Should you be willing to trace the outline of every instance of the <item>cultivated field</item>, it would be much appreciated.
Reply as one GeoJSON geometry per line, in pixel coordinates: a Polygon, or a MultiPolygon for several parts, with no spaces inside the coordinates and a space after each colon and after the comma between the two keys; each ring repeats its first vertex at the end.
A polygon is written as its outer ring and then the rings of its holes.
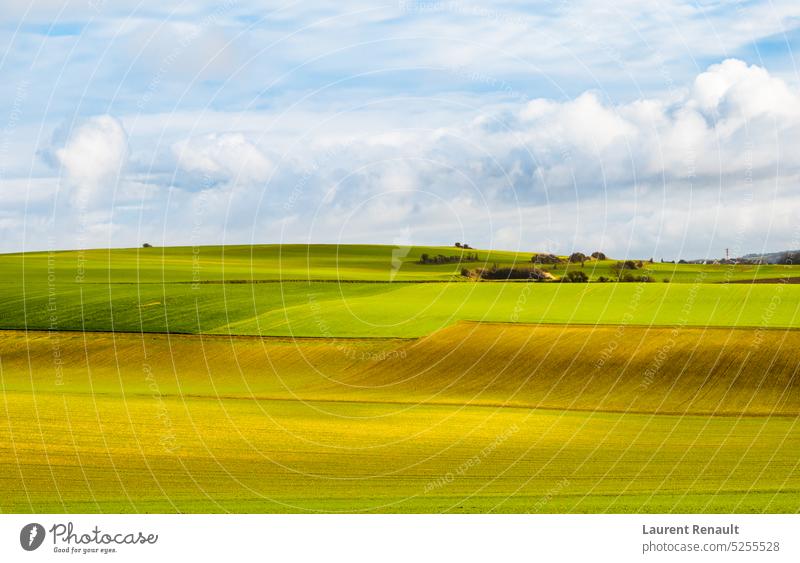
{"type": "MultiPolygon", "coordinates": [[[[0,383],[4,392],[0,404],[0,510],[20,512],[298,512],[302,511],[459,512],[797,512],[800,508],[800,381],[797,362],[799,286],[782,283],[726,284],[722,281],[795,277],[795,268],[653,264],[673,283],[472,282],[459,276],[459,265],[417,265],[421,253],[452,255],[453,248],[413,248],[393,262],[392,247],[270,247],[132,250],[0,256],[0,383]]],[[[531,259],[529,255],[478,252],[501,264],[531,259]]]]}

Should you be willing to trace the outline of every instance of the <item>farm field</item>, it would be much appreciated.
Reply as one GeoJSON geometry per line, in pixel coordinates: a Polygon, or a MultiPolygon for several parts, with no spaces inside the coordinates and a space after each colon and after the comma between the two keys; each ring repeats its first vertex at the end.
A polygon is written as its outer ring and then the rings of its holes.
{"type": "Polygon", "coordinates": [[[589,324],[607,324],[769,327],[795,327],[800,319],[800,285],[770,284],[706,284],[602,283],[578,284],[506,282],[405,284],[401,283],[356,283],[291,282],[255,284],[141,284],[73,284],[59,287],[56,295],[45,285],[26,284],[24,288],[11,284],[0,284],[0,328],[11,329],[194,333],[313,337],[420,337],[460,321],[589,324]]]}
{"type": "Polygon", "coordinates": [[[650,376],[652,350],[670,343],[671,330],[629,327],[623,339],[615,328],[464,324],[420,340],[295,340],[154,335],[10,332],[2,341],[4,403],[0,403],[4,511],[87,512],[101,511],[262,512],[308,511],[463,512],[796,511],[800,476],[798,465],[800,396],[793,353],[800,336],[793,331],[716,330],[684,329],[668,360],[650,376]],[[620,342],[599,367],[597,351],[620,342]],[[62,363],[53,365],[53,350],[57,350],[62,363]]]}
{"type": "MultiPolygon", "coordinates": [[[[778,283],[717,283],[721,280],[795,278],[800,266],[749,266],[652,264],[654,277],[667,276],[677,283],[601,283],[579,284],[508,282],[471,282],[458,274],[460,265],[425,265],[417,263],[422,253],[453,255],[458,249],[439,247],[413,247],[393,265],[392,247],[377,246],[290,245],[258,247],[209,247],[42,253],[0,255],[0,329],[197,333],[313,337],[420,337],[460,321],[547,323],[776,327],[797,327],[800,284],[778,283]]],[[[530,264],[530,254],[476,251],[486,261],[503,265],[530,264]]],[[[591,280],[608,273],[613,260],[586,264],[591,280]]],[[[470,267],[486,265],[482,262],[466,264],[470,267]]]]}
{"type": "MultiPolygon", "coordinates": [[[[800,284],[723,282],[800,278],[799,267],[651,264],[653,275],[671,283],[474,282],[460,275],[461,266],[530,264],[531,253],[478,251],[479,264],[418,264],[421,254],[453,256],[453,247],[271,246],[156,248],[0,255],[0,482],[0,512],[797,512],[800,508],[800,379],[798,372],[800,284]]],[[[584,264],[591,280],[609,273],[614,260],[584,264]]],[[[564,265],[550,271],[563,276],[564,265]]]]}
{"type": "MultiPolygon", "coordinates": [[[[79,280],[86,283],[169,283],[259,281],[357,280],[386,282],[460,280],[461,267],[506,266],[528,266],[534,253],[475,249],[463,250],[452,247],[399,247],[383,245],[293,245],[167,247],[19,253],[0,255],[0,269],[3,273],[3,283],[46,282],[50,274],[55,284],[68,284],[79,280]],[[478,253],[479,261],[460,264],[419,264],[421,254],[458,256],[463,253],[478,253]]],[[[643,264],[660,283],[664,278],[681,283],[712,283],[761,279],[800,278],[800,266],[769,265],[681,264],[656,262],[643,264]]],[[[615,258],[601,261],[588,260],[583,268],[593,280],[602,275],[610,277],[615,258]]],[[[543,267],[559,277],[567,270],[580,269],[580,264],[547,264],[543,267]]]]}

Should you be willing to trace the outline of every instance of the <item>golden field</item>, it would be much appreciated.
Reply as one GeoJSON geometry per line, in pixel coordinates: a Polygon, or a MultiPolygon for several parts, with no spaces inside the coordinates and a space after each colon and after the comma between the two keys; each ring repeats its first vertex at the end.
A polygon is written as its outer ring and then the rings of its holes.
{"type": "Polygon", "coordinates": [[[462,323],[418,340],[300,339],[5,331],[0,339],[4,397],[0,407],[2,511],[87,512],[463,511],[467,512],[796,511],[800,482],[796,350],[800,335],[791,330],[599,327],[462,323]]]}

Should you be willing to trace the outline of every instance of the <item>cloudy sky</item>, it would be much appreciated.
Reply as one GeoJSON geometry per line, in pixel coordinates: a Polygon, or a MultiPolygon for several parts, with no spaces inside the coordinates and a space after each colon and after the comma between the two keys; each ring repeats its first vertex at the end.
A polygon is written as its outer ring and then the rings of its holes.
{"type": "Polygon", "coordinates": [[[695,258],[800,247],[800,79],[794,53],[800,42],[800,6],[795,0],[705,1],[603,2],[592,0],[478,3],[450,1],[348,2],[34,0],[3,5],[0,23],[0,251],[113,246],[289,242],[450,244],[458,239],[479,247],[567,252],[603,250],[617,257],[695,258]]]}

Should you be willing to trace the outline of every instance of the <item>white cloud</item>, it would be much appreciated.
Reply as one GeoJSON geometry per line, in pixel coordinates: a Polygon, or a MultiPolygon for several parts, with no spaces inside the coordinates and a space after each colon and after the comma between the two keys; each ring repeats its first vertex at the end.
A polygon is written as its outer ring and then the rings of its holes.
{"type": "Polygon", "coordinates": [[[91,118],[74,128],[62,146],[54,151],[55,157],[62,168],[64,177],[71,188],[72,201],[84,205],[90,205],[113,196],[120,175],[123,171],[128,159],[128,142],[127,135],[120,120],[108,115],[102,115],[91,118]]]}
{"type": "Polygon", "coordinates": [[[678,100],[645,99],[626,104],[615,105],[602,102],[596,93],[586,93],[571,101],[557,103],[550,100],[533,100],[517,112],[518,119],[511,118],[513,132],[481,131],[498,150],[516,143],[527,148],[534,157],[543,188],[554,190],[593,187],[600,190],[664,178],[669,184],[667,189],[677,189],[680,181],[697,177],[693,187],[717,189],[720,184],[730,187],[752,180],[753,175],[780,177],[793,173],[800,168],[800,154],[791,149],[800,141],[800,96],[781,80],[772,76],[764,69],[734,59],[710,67],[697,77],[691,90],[678,100]]]}
{"type": "Polygon", "coordinates": [[[274,168],[270,159],[255,143],[245,135],[240,133],[222,133],[220,134],[210,134],[178,142],[173,145],[172,150],[180,168],[188,172],[197,174],[208,178],[214,182],[232,182],[246,184],[266,182],[274,168]]]}
{"type": "Polygon", "coordinates": [[[788,117],[796,119],[800,116],[800,105],[797,93],[790,91],[786,83],[779,79],[773,77],[763,68],[753,65],[749,66],[741,60],[729,59],[720,64],[712,65],[707,71],[700,74],[695,80],[692,96],[702,111],[711,116],[721,115],[728,118],[754,119],[765,115],[774,118],[788,117]]]}
{"type": "MultiPolygon", "coordinates": [[[[166,200],[168,212],[146,214],[142,232],[165,233],[167,244],[193,243],[180,233],[191,231],[193,201],[203,196],[206,208],[201,233],[202,242],[330,241],[391,243],[407,226],[418,244],[464,239],[476,246],[505,246],[565,252],[603,250],[615,256],[700,257],[720,246],[736,247],[736,238],[746,234],[744,251],[780,248],[793,239],[787,214],[794,204],[800,157],[793,149],[800,141],[800,98],[793,88],[764,69],[728,59],[701,72],[682,89],[617,104],[595,90],[565,100],[539,99],[528,102],[485,96],[433,99],[393,99],[344,111],[321,104],[247,112],[188,112],[160,117],[129,118],[138,163],[157,162],[154,171],[138,165],[135,179],[148,189],[118,191],[159,210],[166,200]]],[[[122,130],[106,118],[97,118],[76,129],[56,154],[72,184],[98,187],[121,166],[112,132],[122,130]]],[[[127,174],[120,186],[131,184],[135,177],[127,174]]],[[[123,227],[114,240],[127,240],[123,227]]]]}

